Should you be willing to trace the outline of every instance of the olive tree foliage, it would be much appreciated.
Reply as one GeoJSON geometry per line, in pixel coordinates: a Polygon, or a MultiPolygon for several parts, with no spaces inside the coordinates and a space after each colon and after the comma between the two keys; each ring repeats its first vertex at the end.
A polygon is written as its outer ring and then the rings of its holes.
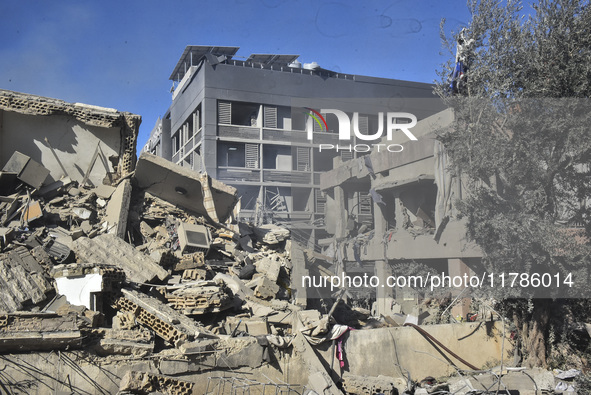
{"type": "Polygon", "coordinates": [[[545,365],[547,330],[556,301],[542,298],[590,296],[588,268],[591,264],[588,238],[591,233],[591,175],[589,165],[591,158],[591,11],[587,0],[540,0],[526,7],[519,1],[469,0],[468,5],[472,13],[472,20],[464,33],[466,72],[453,91],[450,87],[450,76],[455,64],[455,50],[459,32],[452,38],[441,36],[450,52],[450,61],[442,68],[436,92],[454,111],[455,119],[451,127],[439,134],[453,165],[452,170],[466,185],[466,191],[458,205],[460,213],[467,221],[467,236],[480,246],[484,255],[481,269],[490,273],[514,272],[558,274],[551,287],[517,287],[513,289],[494,288],[496,298],[524,297],[533,299],[506,305],[521,333],[525,356],[529,365],[545,365]],[[570,274],[572,283],[562,281],[570,274]]]}

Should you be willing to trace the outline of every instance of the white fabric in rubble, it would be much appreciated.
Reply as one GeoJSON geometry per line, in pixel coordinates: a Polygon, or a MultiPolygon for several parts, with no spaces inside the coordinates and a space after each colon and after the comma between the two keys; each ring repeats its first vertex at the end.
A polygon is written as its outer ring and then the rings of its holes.
{"type": "MultiPolygon", "coordinates": [[[[346,325],[335,324],[329,330],[325,332],[323,336],[319,336],[319,334],[316,334],[316,330],[322,326],[322,325],[312,328],[308,328],[300,330],[304,335],[310,344],[317,345],[329,340],[333,340],[338,338],[344,334],[350,328],[346,325]]],[[[318,322],[322,323],[323,319],[318,322]]]]}

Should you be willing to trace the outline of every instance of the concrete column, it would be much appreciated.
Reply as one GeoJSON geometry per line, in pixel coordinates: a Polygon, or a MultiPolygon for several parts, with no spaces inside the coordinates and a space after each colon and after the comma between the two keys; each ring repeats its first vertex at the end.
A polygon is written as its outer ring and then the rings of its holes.
{"type": "Polygon", "coordinates": [[[213,178],[217,178],[217,100],[212,98],[207,98],[202,101],[203,123],[203,141],[202,150],[203,163],[208,174],[213,178]]]}
{"type": "Polygon", "coordinates": [[[391,304],[394,299],[394,289],[385,285],[387,277],[392,275],[391,268],[386,260],[380,260],[375,262],[374,274],[380,279],[380,285],[376,289],[376,314],[385,316],[391,314],[391,304]]]}
{"type": "MultiPolygon", "coordinates": [[[[465,273],[466,274],[470,275],[470,268],[460,259],[448,259],[448,272],[450,277],[459,276],[463,277],[465,273]]],[[[471,297],[462,297],[456,301],[451,310],[451,313],[454,318],[460,316],[466,319],[466,314],[470,312],[471,297]]],[[[462,292],[463,288],[456,288],[452,290],[452,300],[454,299],[462,292]]]]}
{"type": "MultiPolygon", "coordinates": [[[[380,286],[377,287],[376,292],[376,310],[377,314],[390,315],[391,311],[391,303],[395,294],[395,290],[386,286],[382,288],[381,284],[385,284],[387,277],[391,275],[391,269],[384,255],[383,260],[376,261],[374,270],[375,274],[380,280],[380,286]]],[[[383,206],[374,202],[373,205],[374,231],[375,231],[374,238],[376,248],[382,248],[385,256],[385,245],[381,243],[384,239],[388,224],[385,214],[386,207],[383,206]]]]}
{"type": "Polygon", "coordinates": [[[402,231],[403,229],[403,223],[404,219],[403,208],[402,202],[399,195],[399,192],[396,192],[394,198],[394,208],[395,212],[396,230],[398,231],[402,231]]]}
{"type": "Polygon", "coordinates": [[[348,218],[345,201],[345,193],[343,187],[339,186],[334,186],[334,197],[337,209],[336,222],[336,229],[335,236],[338,240],[346,237],[348,233],[347,228],[346,230],[348,218]]]}

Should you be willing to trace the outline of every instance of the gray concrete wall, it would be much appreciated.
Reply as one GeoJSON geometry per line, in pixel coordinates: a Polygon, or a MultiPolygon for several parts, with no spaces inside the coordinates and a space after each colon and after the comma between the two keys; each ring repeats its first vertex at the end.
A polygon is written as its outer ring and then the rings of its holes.
{"type": "MultiPolygon", "coordinates": [[[[453,375],[456,371],[421,334],[411,327],[397,327],[354,331],[350,331],[344,345],[346,361],[345,370],[354,375],[403,377],[403,371],[408,370],[413,380],[421,380],[427,376],[440,377],[453,375]]],[[[466,323],[422,326],[426,331],[463,359],[479,368],[489,365],[494,366],[500,364],[502,339],[502,324],[498,322],[491,328],[492,337],[488,335],[485,323],[466,323]]],[[[512,354],[512,345],[508,339],[505,342],[505,360],[509,361],[512,354]]],[[[331,352],[330,347],[321,353],[326,366],[330,366],[331,352]]],[[[461,369],[470,369],[452,357],[452,361],[461,369]]],[[[335,365],[338,373],[338,360],[335,365]]]]}
{"type": "MultiPolygon", "coordinates": [[[[58,163],[43,138],[47,137],[67,171],[69,177],[77,181],[82,181],[91,161],[98,142],[100,141],[102,150],[106,157],[119,156],[121,148],[121,129],[116,127],[106,128],[86,125],[72,117],[64,115],[41,116],[37,115],[28,115],[10,111],[0,111],[2,118],[0,133],[0,169],[8,161],[15,150],[29,156],[50,170],[50,176],[58,180],[63,173],[58,163]]],[[[101,160],[97,159],[90,174],[90,181],[95,185],[102,184],[106,172],[101,160]]],[[[114,171],[111,163],[107,160],[110,172],[114,171]]]]}
{"type": "MultiPolygon", "coordinates": [[[[363,113],[374,113],[375,101],[368,102],[365,108],[362,99],[383,99],[383,107],[408,107],[403,111],[410,111],[411,107],[420,120],[443,109],[443,104],[439,99],[433,98],[431,84],[362,76],[354,76],[355,80],[314,75],[279,71],[221,64],[214,66],[204,63],[191,82],[181,87],[184,91],[179,93],[171,106],[171,131],[175,132],[189,115],[204,98],[240,101],[292,107],[294,99],[299,99],[301,105],[314,106],[322,105],[328,108],[340,108],[346,111],[355,111],[363,113]],[[326,99],[315,103],[308,102],[309,98],[326,99]],[[421,97],[420,101],[412,100],[421,97]],[[335,98],[343,99],[335,102],[335,98]]],[[[207,116],[205,122],[206,130],[209,126],[207,116]]]]}

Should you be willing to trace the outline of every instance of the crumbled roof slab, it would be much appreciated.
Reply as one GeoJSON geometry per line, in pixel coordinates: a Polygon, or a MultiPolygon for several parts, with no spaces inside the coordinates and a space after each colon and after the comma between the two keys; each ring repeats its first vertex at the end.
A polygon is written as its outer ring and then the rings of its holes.
{"type": "Polygon", "coordinates": [[[28,303],[38,304],[46,299],[46,294],[53,290],[51,283],[45,277],[39,265],[26,249],[20,248],[8,253],[0,254],[0,312],[11,313],[22,309],[28,303]]]}
{"type": "Polygon", "coordinates": [[[97,262],[111,264],[121,267],[124,271],[127,278],[131,281],[139,283],[146,283],[151,281],[156,278],[163,280],[168,277],[168,272],[156,263],[153,259],[148,256],[143,254],[125,241],[113,234],[104,234],[91,239],[86,237],[82,237],[74,241],[72,247],[78,258],[79,262],[88,263],[97,262]]]}
{"type": "MultiPolygon", "coordinates": [[[[144,152],[140,156],[136,166],[135,179],[139,187],[149,193],[179,207],[196,214],[209,217],[207,210],[204,204],[203,192],[199,173],[175,164],[163,158],[144,152]]],[[[215,179],[209,178],[211,185],[210,189],[219,221],[223,222],[231,215],[232,211],[238,200],[236,188],[227,185],[215,179]]]]}

